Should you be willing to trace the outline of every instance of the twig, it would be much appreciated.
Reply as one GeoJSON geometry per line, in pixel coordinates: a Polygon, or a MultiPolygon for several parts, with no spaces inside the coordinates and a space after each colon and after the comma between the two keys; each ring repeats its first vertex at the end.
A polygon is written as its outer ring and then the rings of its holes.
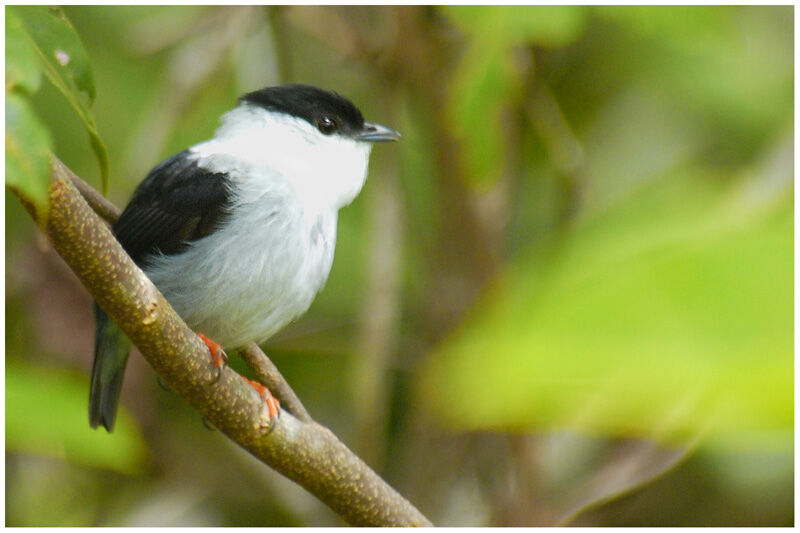
{"type": "Polygon", "coordinates": [[[277,367],[261,349],[257,344],[251,343],[240,350],[242,356],[256,375],[259,381],[269,389],[278,399],[283,406],[302,422],[310,423],[314,421],[288,383],[283,377],[277,367]]]}
{"type": "Polygon", "coordinates": [[[663,448],[650,441],[632,441],[620,456],[608,462],[588,480],[579,485],[579,489],[552,525],[556,527],[567,527],[573,525],[581,516],[610,502],[632,493],[655,482],[684,463],[696,450],[702,439],[700,435],[696,435],[683,445],[675,448],[663,448]]]}
{"type": "Polygon", "coordinates": [[[83,180],[70,172],[70,179],[72,183],[78,190],[93,210],[109,224],[113,224],[119,218],[121,211],[113,204],[83,180]]]}
{"type": "MultiPolygon", "coordinates": [[[[53,181],[49,190],[50,208],[44,230],[51,243],[97,302],[122,329],[168,386],[182,396],[219,430],[263,462],[303,486],[352,525],[395,526],[425,526],[431,524],[421,513],[376,474],[325,428],[315,423],[304,423],[285,411],[276,421],[270,421],[268,411],[258,395],[238,374],[226,366],[218,378],[205,346],[180,318],[148,278],[125,253],[109,229],[92,210],[72,183],[72,172],[53,157],[53,181]]],[[[20,196],[32,217],[42,224],[31,204],[20,196]]]]}

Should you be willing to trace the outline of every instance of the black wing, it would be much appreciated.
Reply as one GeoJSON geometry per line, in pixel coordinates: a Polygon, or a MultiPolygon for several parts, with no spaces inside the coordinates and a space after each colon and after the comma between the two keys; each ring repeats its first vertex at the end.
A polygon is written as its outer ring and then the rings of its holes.
{"type": "Polygon", "coordinates": [[[113,231],[125,250],[140,267],[150,255],[159,251],[165,254],[174,254],[184,249],[188,243],[211,233],[222,225],[229,213],[230,190],[227,174],[213,172],[200,167],[195,157],[187,150],[169,158],[153,169],[139,186],[127,207],[113,226],[113,231]]]}

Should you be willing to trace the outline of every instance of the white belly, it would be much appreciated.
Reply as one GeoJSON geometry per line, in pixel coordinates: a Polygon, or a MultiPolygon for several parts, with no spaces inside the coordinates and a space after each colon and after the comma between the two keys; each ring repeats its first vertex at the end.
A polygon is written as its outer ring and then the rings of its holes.
{"type": "Polygon", "coordinates": [[[177,312],[195,331],[204,333],[225,347],[236,348],[250,342],[262,342],[306,311],[326,281],[332,265],[336,235],[336,211],[329,212],[309,221],[291,197],[271,191],[269,195],[251,199],[245,204],[236,205],[225,226],[206,237],[191,244],[189,248],[180,254],[154,257],[145,267],[145,271],[177,312]]]}

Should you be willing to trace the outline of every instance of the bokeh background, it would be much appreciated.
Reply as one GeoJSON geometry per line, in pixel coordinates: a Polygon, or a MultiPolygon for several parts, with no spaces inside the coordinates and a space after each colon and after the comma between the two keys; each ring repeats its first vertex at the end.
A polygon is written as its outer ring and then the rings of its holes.
{"type": "MultiPolygon", "coordinates": [[[[121,207],[148,170],[163,158],[209,137],[239,94],[267,85],[301,81],[336,90],[354,100],[368,118],[401,130],[402,142],[374,149],[369,180],[361,196],[341,213],[338,248],[331,278],[309,313],[264,345],[311,412],[438,525],[793,525],[793,256],[793,7],[145,7],[83,7],[65,8],[89,52],[97,86],[94,114],[111,158],[111,199],[121,207]]],[[[14,196],[6,194],[6,525],[341,525],[339,519],[318,501],[207,428],[182,399],[159,387],[155,375],[137,353],[131,357],[115,434],[88,429],[87,404],[93,335],[89,296],[38,233],[14,196]]],[[[52,131],[57,156],[99,189],[99,171],[82,125],[56,90],[46,84],[33,99],[38,113],[52,131]]]]}

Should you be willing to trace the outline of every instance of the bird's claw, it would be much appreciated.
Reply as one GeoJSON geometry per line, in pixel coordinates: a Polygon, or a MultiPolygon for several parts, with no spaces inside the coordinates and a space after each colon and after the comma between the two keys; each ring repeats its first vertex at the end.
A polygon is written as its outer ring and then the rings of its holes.
{"type": "Polygon", "coordinates": [[[280,415],[280,402],[272,394],[269,389],[257,381],[249,379],[243,376],[239,376],[244,380],[252,387],[253,387],[268,407],[270,427],[280,415]]]}
{"type": "Polygon", "coordinates": [[[206,345],[210,351],[214,367],[217,369],[217,374],[212,383],[216,383],[221,377],[223,368],[227,365],[227,355],[221,345],[220,345],[200,332],[196,334],[206,345]]]}
{"type": "MultiPolygon", "coordinates": [[[[280,403],[272,394],[269,389],[257,381],[252,380],[240,375],[259,395],[266,404],[268,409],[269,421],[268,427],[271,429],[275,421],[280,415],[280,403]]],[[[222,375],[222,371],[227,362],[227,356],[221,345],[217,343],[201,333],[196,334],[204,343],[208,348],[212,358],[213,364],[218,371],[213,383],[216,383],[222,375]]]]}

